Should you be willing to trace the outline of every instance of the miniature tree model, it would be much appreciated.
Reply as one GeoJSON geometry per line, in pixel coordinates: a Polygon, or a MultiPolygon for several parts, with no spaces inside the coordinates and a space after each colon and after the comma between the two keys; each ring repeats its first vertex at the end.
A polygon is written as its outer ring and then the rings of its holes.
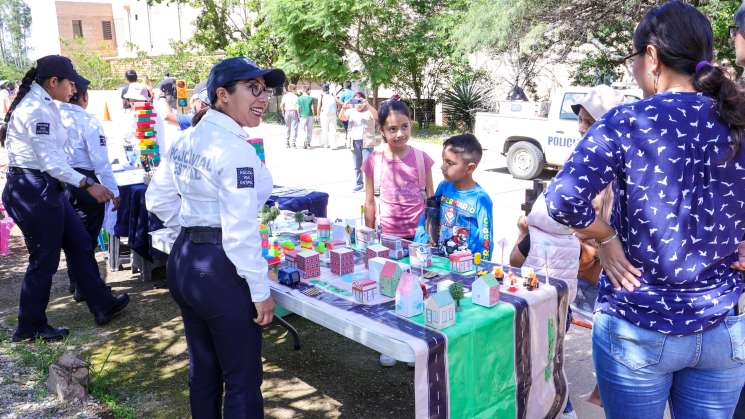
{"type": "Polygon", "coordinates": [[[302,229],[302,224],[305,220],[305,217],[306,215],[304,211],[299,211],[295,213],[295,220],[298,224],[298,229],[302,229]]]}
{"type": "Polygon", "coordinates": [[[449,291],[452,297],[456,303],[457,310],[460,310],[460,301],[464,296],[464,288],[462,283],[458,282],[455,282],[449,286],[449,291]]]}
{"type": "Polygon", "coordinates": [[[265,225],[269,227],[271,236],[271,230],[272,230],[271,226],[274,220],[278,217],[280,213],[279,209],[275,206],[271,206],[265,205],[259,213],[259,219],[260,223],[265,225]]]}

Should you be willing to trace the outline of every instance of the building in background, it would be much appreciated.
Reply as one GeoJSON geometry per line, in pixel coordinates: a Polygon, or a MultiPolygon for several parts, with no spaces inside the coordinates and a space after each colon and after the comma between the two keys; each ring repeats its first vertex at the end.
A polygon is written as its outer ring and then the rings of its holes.
{"type": "Polygon", "coordinates": [[[86,47],[107,58],[118,57],[134,57],[139,50],[151,55],[173,54],[172,41],[186,41],[192,37],[195,29],[194,22],[199,13],[198,9],[178,3],[148,5],[146,0],[79,0],[75,1],[57,0],[25,0],[31,9],[32,21],[29,39],[29,58],[34,59],[51,54],[65,54],[68,42],[83,42],[86,47]]]}

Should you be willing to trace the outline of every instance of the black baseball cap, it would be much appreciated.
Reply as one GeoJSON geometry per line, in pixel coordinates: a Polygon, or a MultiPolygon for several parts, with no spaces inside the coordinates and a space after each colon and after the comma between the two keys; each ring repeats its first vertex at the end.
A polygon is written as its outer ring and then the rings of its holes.
{"type": "Polygon", "coordinates": [[[48,55],[37,60],[36,65],[38,78],[43,79],[51,77],[56,77],[73,81],[77,77],[79,77],[70,59],[64,56],[58,55],[48,55]]]}
{"type": "Polygon", "coordinates": [[[217,89],[235,81],[255,79],[259,77],[263,77],[268,88],[274,88],[282,86],[285,80],[285,73],[279,69],[262,69],[254,62],[244,57],[231,57],[223,60],[214,65],[211,70],[206,85],[210,102],[214,103],[217,89]]]}
{"type": "Polygon", "coordinates": [[[75,84],[76,89],[79,91],[86,91],[90,85],[90,81],[81,76],[81,75],[77,74],[75,78],[71,79],[75,84]]]}

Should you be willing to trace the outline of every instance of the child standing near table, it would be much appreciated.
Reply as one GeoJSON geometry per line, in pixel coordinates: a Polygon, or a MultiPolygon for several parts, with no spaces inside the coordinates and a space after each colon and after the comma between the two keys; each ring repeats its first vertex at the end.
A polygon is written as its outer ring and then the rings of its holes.
{"type": "Polygon", "coordinates": [[[431,196],[434,190],[431,169],[435,161],[424,152],[408,145],[411,132],[411,114],[409,108],[397,95],[381,104],[378,110],[378,122],[384,142],[383,146],[371,154],[363,164],[366,196],[365,205],[365,224],[371,228],[376,228],[376,219],[381,224],[383,233],[409,239],[413,238],[420,218],[424,211],[426,197],[431,196]]]}
{"type": "Polygon", "coordinates": [[[483,152],[482,148],[476,137],[470,134],[451,136],[443,145],[441,170],[445,179],[439,184],[434,196],[439,205],[439,236],[436,243],[426,230],[426,219],[422,216],[415,241],[436,246],[448,254],[469,249],[473,254],[480,253],[485,261],[491,258],[493,247],[492,201],[484,189],[474,180],[473,175],[481,159],[483,152]]]}

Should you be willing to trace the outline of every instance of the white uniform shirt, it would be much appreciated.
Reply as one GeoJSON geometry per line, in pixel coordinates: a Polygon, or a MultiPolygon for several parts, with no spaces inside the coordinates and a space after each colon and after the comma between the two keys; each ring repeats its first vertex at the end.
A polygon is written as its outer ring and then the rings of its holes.
{"type": "Polygon", "coordinates": [[[299,111],[298,97],[296,93],[292,92],[288,92],[283,95],[281,103],[284,107],[284,111],[299,111]]]}
{"type": "Polygon", "coordinates": [[[203,226],[222,228],[222,246],[240,276],[247,281],[254,302],[265,301],[270,295],[266,262],[261,253],[261,241],[258,229],[258,213],[271,193],[273,185],[271,174],[261,162],[252,146],[247,142],[250,137],[234,120],[219,111],[209,110],[196,127],[188,131],[173,144],[167,156],[155,172],[146,193],[146,204],[149,211],[155,214],[169,226],[179,225],[185,227],[203,226]]]}
{"type": "Polygon", "coordinates": [[[65,149],[68,156],[68,162],[74,168],[93,170],[101,183],[117,197],[119,196],[119,190],[109,160],[106,137],[102,126],[96,118],[81,107],[75,104],[57,102],[60,111],[62,123],[67,130],[68,140],[65,149]]]}
{"type": "Polygon", "coordinates": [[[34,81],[29,91],[17,106],[13,113],[9,122],[5,146],[8,153],[9,166],[40,170],[63,182],[79,186],[85,176],[74,170],[68,163],[64,147],[67,140],[67,132],[62,123],[59,110],[55,103],[45,90],[34,81]]]}
{"type": "Polygon", "coordinates": [[[321,107],[320,112],[322,115],[326,115],[330,116],[332,115],[336,115],[337,111],[337,105],[335,96],[328,93],[322,94],[321,103],[321,107]]]}

